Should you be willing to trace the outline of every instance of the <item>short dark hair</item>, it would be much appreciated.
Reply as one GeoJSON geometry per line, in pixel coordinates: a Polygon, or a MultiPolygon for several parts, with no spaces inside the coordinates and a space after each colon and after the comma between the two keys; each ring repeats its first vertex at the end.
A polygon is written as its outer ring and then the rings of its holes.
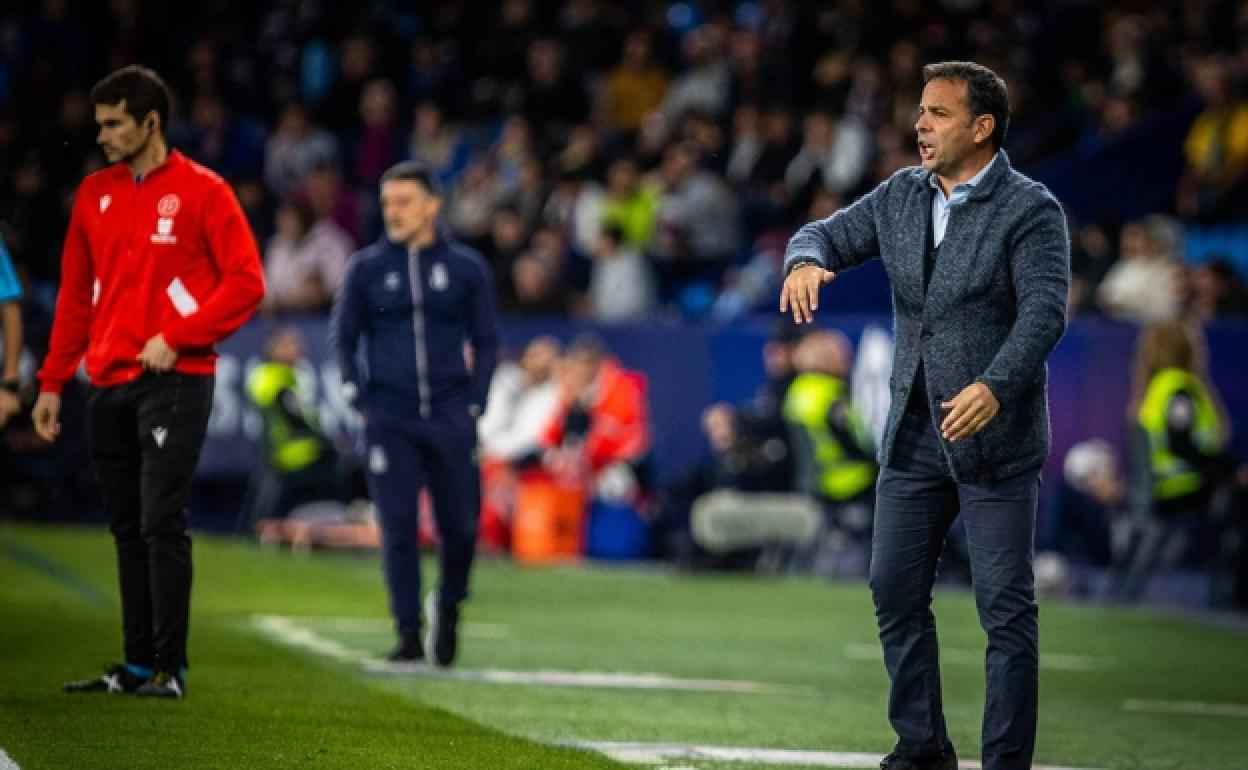
{"type": "Polygon", "coordinates": [[[152,69],[138,65],[129,65],[113,72],[96,83],[91,90],[90,98],[93,105],[117,105],[124,102],[125,112],[140,123],[150,112],[156,112],[160,122],[160,130],[163,135],[167,129],[171,100],[170,91],[163,79],[152,69]]]}
{"type": "Polygon", "coordinates": [[[412,181],[417,183],[425,189],[426,193],[438,197],[442,197],[442,187],[435,174],[422,162],[414,160],[409,160],[397,163],[384,172],[380,180],[382,184],[391,181],[412,181]]]}
{"type": "Polygon", "coordinates": [[[925,85],[932,80],[943,79],[965,82],[967,89],[967,101],[972,117],[987,114],[994,118],[995,124],[992,140],[994,150],[1002,148],[1007,133],[1010,115],[1007,87],[1001,77],[990,69],[977,63],[964,61],[947,61],[924,65],[923,80],[925,85]]]}

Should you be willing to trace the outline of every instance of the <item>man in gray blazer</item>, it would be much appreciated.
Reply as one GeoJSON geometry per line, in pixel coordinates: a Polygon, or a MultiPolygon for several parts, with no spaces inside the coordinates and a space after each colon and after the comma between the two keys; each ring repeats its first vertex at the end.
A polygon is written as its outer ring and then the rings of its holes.
{"type": "Polygon", "coordinates": [[[798,322],[812,322],[820,288],[838,273],[879,255],[890,278],[895,313],[892,403],[879,455],[880,466],[870,581],[891,689],[888,716],[900,740],[881,766],[886,770],[953,770],[958,765],[942,713],[936,632],[931,607],[933,581],[946,533],[959,513],[965,523],[979,619],[988,636],[982,748],[984,770],[1024,770],[1031,767],[1037,716],[1038,633],[1032,564],[1039,472],[1050,447],[1046,359],[1065,329],[1070,243],[1059,204],[1043,186],[1014,171],[1001,147],[1010,117],[1005,84],[993,71],[972,62],[928,64],[915,127],[922,166],[903,169],[852,205],[826,219],[805,225],[789,242],[780,307],[798,322]]]}

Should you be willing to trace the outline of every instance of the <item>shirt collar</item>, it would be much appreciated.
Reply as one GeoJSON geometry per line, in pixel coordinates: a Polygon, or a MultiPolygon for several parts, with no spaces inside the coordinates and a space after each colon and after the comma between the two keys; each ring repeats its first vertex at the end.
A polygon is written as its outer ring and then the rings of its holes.
{"type": "MultiPolygon", "coordinates": [[[[987,164],[969,180],[954,187],[951,196],[960,192],[968,192],[981,182],[991,169],[997,158],[997,154],[994,154],[987,164]]],[[[930,172],[928,178],[929,185],[940,191],[940,186],[936,174],[930,172]]]]}

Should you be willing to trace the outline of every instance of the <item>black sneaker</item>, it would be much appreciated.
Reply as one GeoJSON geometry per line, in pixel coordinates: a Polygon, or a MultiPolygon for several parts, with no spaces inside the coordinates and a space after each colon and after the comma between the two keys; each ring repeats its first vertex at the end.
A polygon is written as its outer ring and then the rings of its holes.
{"type": "Polygon", "coordinates": [[[429,655],[431,662],[438,666],[445,667],[450,666],[456,657],[457,647],[457,632],[459,617],[459,608],[445,604],[438,600],[437,591],[433,590],[427,595],[424,607],[428,629],[425,639],[425,648],[429,655]]]}
{"type": "Polygon", "coordinates": [[[880,765],[880,770],[958,770],[958,762],[954,752],[949,751],[940,755],[921,758],[912,758],[894,754],[890,754],[884,758],[880,765]]]}
{"type": "Polygon", "coordinates": [[[63,686],[63,692],[77,694],[100,693],[135,693],[149,678],[134,674],[123,664],[112,664],[106,667],[103,674],[91,679],[67,682],[63,686]]]}
{"type": "Polygon", "coordinates": [[[420,632],[402,634],[398,644],[385,658],[386,662],[397,663],[415,663],[424,662],[425,655],[420,632]]]}
{"type": "Polygon", "coordinates": [[[182,679],[175,674],[165,671],[158,671],[154,676],[135,691],[138,696],[179,699],[185,697],[185,685],[182,679]]]}

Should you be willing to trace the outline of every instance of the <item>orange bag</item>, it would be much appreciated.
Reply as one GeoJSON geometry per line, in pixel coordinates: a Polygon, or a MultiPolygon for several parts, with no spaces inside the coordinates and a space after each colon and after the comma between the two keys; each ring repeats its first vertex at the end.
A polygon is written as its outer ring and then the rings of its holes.
{"type": "Polygon", "coordinates": [[[559,485],[546,473],[529,473],[521,476],[517,488],[512,535],[512,554],[516,561],[526,563],[554,563],[578,560],[582,553],[586,493],[584,489],[559,485]]]}

